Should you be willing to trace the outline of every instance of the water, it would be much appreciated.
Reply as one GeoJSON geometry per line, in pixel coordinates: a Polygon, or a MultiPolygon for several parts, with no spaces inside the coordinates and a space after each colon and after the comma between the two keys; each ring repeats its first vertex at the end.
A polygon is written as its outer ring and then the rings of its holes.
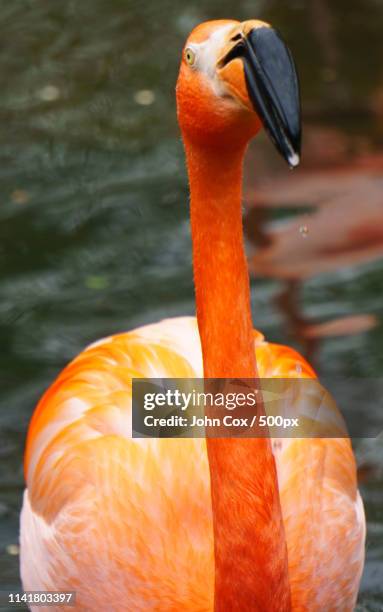
{"type": "MultiPolygon", "coordinates": [[[[88,0],[53,3],[48,0],[9,0],[1,4],[0,107],[1,146],[0,309],[2,406],[0,413],[0,572],[2,589],[19,587],[17,550],[18,516],[23,486],[22,457],[26,428],[37,399],[68,360],[94,339],[168,316],[194,312],[187,202],[188,198],[182,148],[175,119],[174,89],[180,52],[186,34],[199,20],[231,16],[241,19],[261,16],[282,29],[297,59],[302,85],[306,132],[303,169],[289,174],[263,137],[249,152],[246,175],[250,209],[246,223],[251,257],[256,243],[259,267],[273,231],[284,231],[296,216],[295,241],[310,249],[317,234],[309,212],[336,196],[335,206],[321,222],[335,238],[321,270],[314,248],[315,276],[298,267],[309,255],[292,249],[284,260],[297,274],[266,258],[268,269],[253,285],[254,321],[270,339],[291,343],[310,356],[321,374],[335,373],[341,376],[380,377],[383,365],[382,292],[383,265],[379,249],[379,222],[369,223],[381,204],[377,192],[383,186],[383,172],[379,148],[383,141],[382,4],[371,0],[340,0],[327,4],[322,0],[281,2],[207,0],[182,7],[179,2],[134,2],[130,0],[88,0]],[[342,232],[344,216],[336,217],[343,205],[362,231],[348,244],[342,232]],[[255,185],[259,206],[251,209],[255,185]],[[289,195],[282,183],[291,177],[289,195]],[[377,253],[365,254],[373,242],[377,253]],[[308,227],[304,240],[298,227],[308,227]],[[369,212],[366,218],[357,217],[361,210],[369,212]]],[[[378,610],[383,608],[383,544],[382,441],[356,443],[368,521],[367,563],[360,596],[360,610],[378,610]]]]}

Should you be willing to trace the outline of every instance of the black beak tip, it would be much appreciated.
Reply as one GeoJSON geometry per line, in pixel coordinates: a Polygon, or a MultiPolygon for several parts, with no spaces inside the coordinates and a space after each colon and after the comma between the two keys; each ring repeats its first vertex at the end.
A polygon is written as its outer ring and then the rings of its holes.
{"type": "Polygon", "coordinates": [[[287,144],[283,153],[284,157],[291,169],[295,168],[300,164],[301,158],[301,131],[295,138],[288,139],[287,144]]]}
{"type": "Polygon", "coordinates": [[[283,132],[278,134],[279,138],[277,138],[275,133],[272,133],[268,126],[265,126],[265,128],[274,143],[276,148],[281,155],[287,163],[292,170],[299,165],[301,160],[301,153],[300,134],[298,138],[294,138],[290,135],[283,132]]]}

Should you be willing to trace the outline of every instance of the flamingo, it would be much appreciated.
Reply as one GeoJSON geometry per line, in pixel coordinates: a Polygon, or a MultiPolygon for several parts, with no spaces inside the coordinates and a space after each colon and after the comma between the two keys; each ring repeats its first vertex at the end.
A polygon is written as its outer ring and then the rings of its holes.
{"type": "MultiPolygon", "coordinates": [[[[281,439],[258,438],[132,439],[131,420],[132,378],[149,377],[189,378],[316,377],[310,365],[294,350],[268,342],[252,327],[248,273],[243,244],[241,209],[242,160],[248,143],[264,125],[280,153],[292,167],[299,163],[300,125],[298,82],[292,57],[277,31],[265,22],[221,20],[203,23],[192,31],[184,47],[177,86],[177,110],[186,154],[191,196],[191,220],[197,317],[173,318],[100,340],[83,351],[63,371],[44,394],[33,415],[28,433],[25,457],[26,486],[21,517],[21,578],[25,590],[77,591],[76,607],[81,610],[242,611],[270,612],[336,610],[343,612],[354,609],[364,560],[365,521],[362,501],[357,489],[355,462],[349,438],[281,439]]],[[[314,395],[302,408],[318,407],[321,400],[314,395]]],[[[294,409],[299,413],[302,401],[294,409]]]]}

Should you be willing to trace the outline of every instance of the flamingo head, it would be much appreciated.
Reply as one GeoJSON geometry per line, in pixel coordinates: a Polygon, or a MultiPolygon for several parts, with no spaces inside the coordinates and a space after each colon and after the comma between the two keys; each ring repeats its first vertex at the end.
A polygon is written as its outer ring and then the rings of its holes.
{"type": "Polygon", "coordinates": [[[300,156],[301,128],[299,85],[295,65],[290,52],[277,31],[264,22],[256,20],[242,22],[222,20],[203,23],[193,30],[184,46],[177,86],[177,103],[178,119],[184,138],[206,145],[224,147],[248,142],[263,125],[277,149],[292,168],[298,165],[300,156]]]}

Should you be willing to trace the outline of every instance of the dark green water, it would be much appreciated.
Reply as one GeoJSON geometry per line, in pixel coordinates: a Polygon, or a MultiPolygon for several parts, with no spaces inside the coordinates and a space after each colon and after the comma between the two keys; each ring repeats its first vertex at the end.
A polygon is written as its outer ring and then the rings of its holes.
{"type": "MultiPolygon", "coordinates": [[[[282,2],[207,0],[183,5],[171,1],[93,0],[53,2],[49,0],[4,0],[0,5],[0,134],[0,287],[1,389],[0,430],[0,588],[18,588],[18,557],[9,546],[18,543],[18,515],[23,487],[22,458],[26,428],[36,401],[63,366],[87,344],[100,337],[168,316],[194,313],[186,182],[182,148],[175,119],[174,87],[183,40],[195,24],[209,18],[267,18],[284,33],[296,57],[301,77],[307,138],[307,159],[312,173],[324,163],[314,157],[318,146],[315,128],[336,134],[325,153],[330,160],[337,150],[343,164],[363,155],[376,164],[383,141],[383,84],[382,43],[383,5],[376,0],[321,0],[282,2]]],[[[314,277],[300,287],[299,307],[305,316],[319,321],[367,313],[377,317],[378,325],[368,332],[325,338],[313,348],[319,373],[380,378],[383,368],[382,289],[383,262],[377,257],[360,265],[356,261],[314,277]]],[[[367,562],[360,595],[360,610],[383,610],[383,441],[355,442],[360,463],[367,466],[361,486],[368,519],[367,562]]],[[[253,285],[254,320],[269,338],[302,347],[302,339],[288,325],[289,318],[276,300],[284,286],[277,280],[258,279],[253,285]]],[[[272,153],[270,144],[262,137],[253,154],[263,159],[258,168],[280,173],[282,163],[272,153]]],[[[271,217],[277,225],[287,216],[276,208],[271,217]]],[[[375,174],[383,187],[382,164],[375,174]]],[[[379,417],[383,402],[373,407],[379,417]]],[[[250,171],[245,183],[254,183],[250,171]]]]}

